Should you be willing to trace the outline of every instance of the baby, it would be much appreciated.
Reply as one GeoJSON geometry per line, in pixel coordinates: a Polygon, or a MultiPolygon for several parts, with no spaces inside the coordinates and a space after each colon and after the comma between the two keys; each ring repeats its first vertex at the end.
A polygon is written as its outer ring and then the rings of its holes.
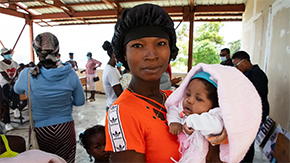
{"type": "MultiPolygon", "coordinates": [[[[182,100],[180,100],[178,108],[175,106],[169,106],[167,115],[169,126],[169,132],[172,134],[180,134],[182,130],[182,126],[186,134],[191,135],[195,131],[196,131],[194,136],[195,138],[194,144],[187,144],[197,146],[197,148],[201,153],[203,150],[203,145],[204,137],[211,141],[214,140],[213,145],[217,145],[223,142],[215,142],[216,138],[214,137],[222,134],[224,124],[222,118],[221,111],[219,107],[218,101],[217,88],[217,83],[211,79],[211,76],[208,72],[200,71],[193,76],[190,80],[185,92],[184,96],[182,100]],[[178,113],[178,110],[183,110],[182,112],[178,113]]],[[[190,147],[181,147],[181,151],[190,150],[190,147]]],[[[186,158],[185,154],[181,160],[186,158]]],[[[222,138],[225,140],[226,136],[222,138]]]]}
{"type": "Polygon", "coordinates": [[[262,113],[262,107],[260,98],[253,84],[241,73],[236,69],[232,67],[215,64],[208,65],[203,63],[199,63],[190,70],[181,84],[168,98],[165,103],[167,110],[167,117],[170,133],[175,134],[179,134],[178,138],[180,145],[181,159],[177,162],[181,163],[186,162],[194,162],[198,163],[203,162],[240,162],[244,157],[255,138],[258,130],[262,113]]]}
{"type": "Polygon", "coordinates": [[[104,151],[105,145],[105,127],[101,125],[96,125],[92,127],[87,129],[82,133],[79,136],[80,143],[86,150],[89,155],[90,161],[91,162],[93,161],[92,157],[94,157],[95,160],[94,163],[103,162],[110,162],[110,155],[109,153],[104,151]]]}

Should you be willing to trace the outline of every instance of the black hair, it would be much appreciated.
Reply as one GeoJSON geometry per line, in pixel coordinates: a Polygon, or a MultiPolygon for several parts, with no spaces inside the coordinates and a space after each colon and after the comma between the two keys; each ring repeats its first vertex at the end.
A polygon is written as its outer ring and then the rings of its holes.
{"type": "Polygon", "coordinates": [[[245,59],[249,61],[250,61],[250,57],[248,53],[244,51],[237,51],[239,52],[235,52],[232,57],[232,59],[242,59],[240,60],[245,59]]]}
{"type": "Polygon", "coordinates": [[[116,59],[122,63],[125,68],[129,70],[128,64],[124,57],[125,56],[124,37],[130,30],[140,27],[148,26],[153,27],[157,27],[161,28],[167,32],[169,37],[169,45],[171,54],[170,55],[169,62],[172,58],[176,58],[178,51],[176,44],[176,35],[174,27],[174,23],[168,14],[162,7],[152,4],[142,4],[134,7],[130,9],[126,9],[116,23],[115,28],[114,35],[111,42],[116,59]]]}
{"type": "Polygon", "coordinates": [[[56,56],[60,56],[62,55],[58,53],[56,56]]]}
{"type": "Polygon", "coordinates": [[[102,46],[103,49],[107,51],[108,56],[111,58],[113,53],[113,50],[110,42],[109,41],[105,41],[102,46]]]}
{"type": "Polygon", "coordinates": [[[212,102],[212,108],[210,109],[217,107],[219,107],[218,98],[217,92],[217,88],[212,84],[208,81],[202,78],[195,78],[192,80],[197,79],[198,79],[205,84],[206,88],[208,92],[207,98],[212,102]]]}
{"type": "Polygon", "coordinates": [[[228,55],[229,53],[230,55],[230,50],[227,48],[225,48],[220,51],[226,51],[228,55]]]}
{"type": "Polygon", "coordinates": [[[79,139],[80,143],[85,149],[89,149],[91,143],[90,141],[93,136],[97,133],[100,133],[105,135],[105,127],[101,125],[96,125],[92,127],[87,129],[82,133],[79,134],[79,139]]]}
{"type": "Polygon", "coordinates": [[[69,55],[74,55],[74,53],[70,52],[69,55]]]}

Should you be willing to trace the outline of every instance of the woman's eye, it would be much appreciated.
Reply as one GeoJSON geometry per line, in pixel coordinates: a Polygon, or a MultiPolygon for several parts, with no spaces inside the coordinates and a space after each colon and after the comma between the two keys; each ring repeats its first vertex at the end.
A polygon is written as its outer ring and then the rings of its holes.
{"type": "Polygon", "coordinates": [[[166,42],[162,42],[164,41],[158,43],[159,46],[162,46],[166,45],[166,42]]]}
{"type": "Polygon", "coordinates": [[[141,48],[143,46],[140,44],[133,44],[132,47],[137,48],[141,48]]]}

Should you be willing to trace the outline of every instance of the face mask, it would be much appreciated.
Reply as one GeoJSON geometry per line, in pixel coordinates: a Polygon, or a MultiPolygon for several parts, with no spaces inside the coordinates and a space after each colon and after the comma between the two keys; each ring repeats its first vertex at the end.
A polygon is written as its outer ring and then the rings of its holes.
{"type": "Polygon", "coordinates": [[[88,55],[87,58],[89,61],[91,59],[88,55]]]}
{"type": "Polygon", "coordinates": [[[5,57],[4,58],[8,60],[11,60],[12,56],[12,54],[7,54],[3,56],[5,57]]]}
{"type": "Polygon", "coordinates": [[[57,58],[56,57],[56,61],[59,61],[61,59],[57,58]]]}
{"type": "Polygon", "coordinates": [[[70,61],[73,61],[73,59],[70,59],[70,61]]]}
{"type": "Polygon", "coordinates": [[[226,57],[220,57],[220,59],[222,62],[227,60],[226,57]]]}
{"type": "Polygon", "coordinates": [[[121,61],[120,63],[119,61],[116,65],[117,67],[121,67],[122,65],[121,61]]]}

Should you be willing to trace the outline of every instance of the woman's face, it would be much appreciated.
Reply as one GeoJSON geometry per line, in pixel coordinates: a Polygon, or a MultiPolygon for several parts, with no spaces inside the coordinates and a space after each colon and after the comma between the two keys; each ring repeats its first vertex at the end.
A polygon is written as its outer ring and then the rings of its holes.
{"type": "Polygon", "coordinates": [[[97,133],[91,138],[90,143],[90,147],[87,151],[89,155],[93,156],[97,162],[108,162],[109,160],[110,154],[104,150],[105,146],[105,138],[104,133],[97,133]]]}
{"type": "Polygon", "coordinates": [[[154,81],[160,79],[161,76],[165,71],[168,65],[170,55],[170,51],[169,44],[168,40],[164,38],[154,37],[145,37],[147,38],[143,38],[130,41],[126,46],[126,50],[125,59],[127,62],[132,74],[136,77],[140,78],[146,81],[154,81]]]}

